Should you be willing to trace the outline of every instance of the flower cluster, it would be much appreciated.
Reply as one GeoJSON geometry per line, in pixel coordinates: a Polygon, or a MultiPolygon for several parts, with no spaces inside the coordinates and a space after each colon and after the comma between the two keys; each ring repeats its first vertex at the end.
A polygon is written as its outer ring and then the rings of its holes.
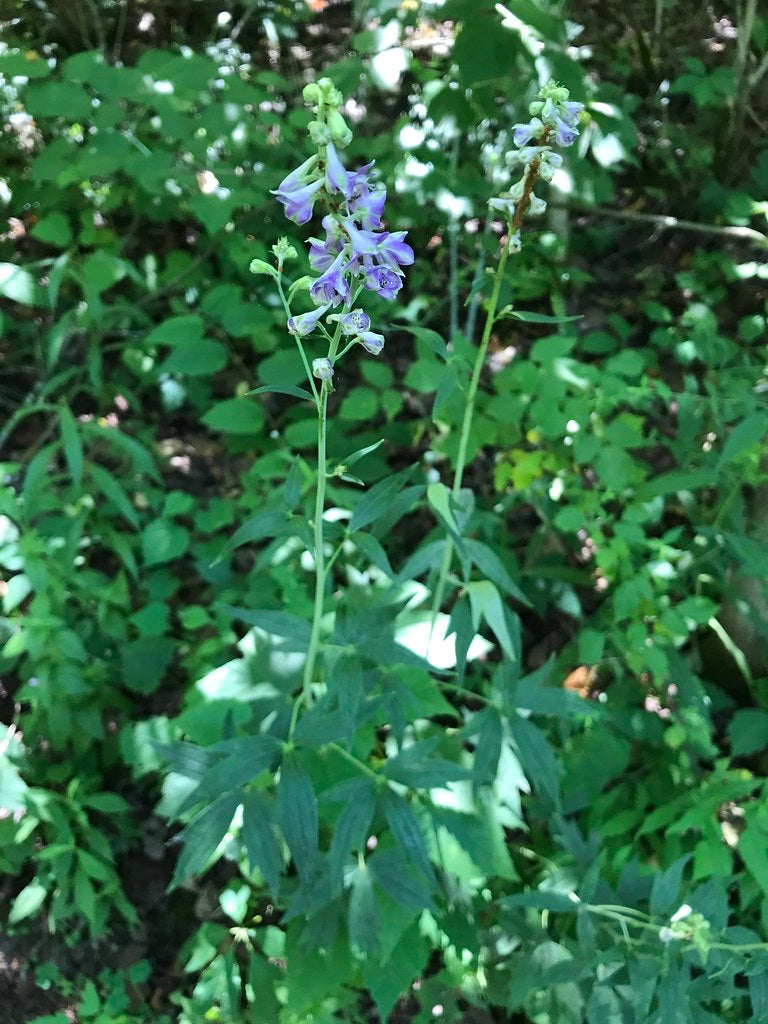
{"type": "Polygon", "coordinates": [[[506,155],[510,166],[523,166],[521,178],[506,192],[490,201],[490,207],[503,212],[514,228],[509,242],[511,251],[519,251],[521,243],[519,230],[522,217],[527,213],[534,215],[544,213],[546,202],[533,194],[533,185],[538,177],[547,182],[551,180],[556,169],[562,166],[563,157],[553,149],[553,144],[562,148],[572,145],[578,135],[577,123],[583,107],[581,103],[570,101],[567,89],[551,81],[540,89],[537,99],[530,104],[529,111],[531,118],[528,123],[515,125],[513,139],[518,149],[506,155]]]}
{"type": "MultiPolygon", "coordinates": [[[[332,324],[337,338],[346,337],[351,345],[357,341],[371,354],[381,353],[384,337],[371,331],[370,317],[361,309],[353,308],[360,293],[366,289],[386,299],[393,299],[403,286],[403,267],[414,263],[413,249],[405,242],[406,231],[389,232],[382,226],[387,191],[370,177],[372,162],[350,172],[344,165],[338,151],[351,140],[351,135],[339,111],[342,97],[328,79],[323,79],[305,88],[304,99],[312,105],[316,118],[309,125],[310,135],[319,151],[287,176],[273,193],[282,205],[287,218],[301,225],[311,220],[319,201],[327,211],[322,219],[323,238],[309,238],[309,263],[316,276],[309,282],[309,294],[317,308],[288,318],[288,330],[299,339],[332,324]],[[330,312],[341,305],[341,313],[330,312]]],[[[321,380],[331,380],[335,350],[326,359],[313,361],[313,374],[321,380]]]]}

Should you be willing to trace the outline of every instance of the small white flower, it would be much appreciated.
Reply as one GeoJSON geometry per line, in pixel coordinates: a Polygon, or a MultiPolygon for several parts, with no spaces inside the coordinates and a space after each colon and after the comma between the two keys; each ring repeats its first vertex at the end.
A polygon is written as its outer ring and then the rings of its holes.
{"type": "Polygon", "coordinates": [[[670,919],[671,923],[675,923],[682,920],[687,917],[692,913],[692,907],[686,904],[683,904],[670,919]]]}

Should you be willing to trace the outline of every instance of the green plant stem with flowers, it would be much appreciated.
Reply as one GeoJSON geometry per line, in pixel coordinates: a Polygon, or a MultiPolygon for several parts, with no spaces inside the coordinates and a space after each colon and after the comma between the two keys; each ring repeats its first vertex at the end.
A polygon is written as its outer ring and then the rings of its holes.
{"type": "Polygon", "coordinates": [[[370,316],[354,306],[365,289],[387,299],[395,298],[402,285],[402,266],[413,262],[413,252],[405,241],[405,232],[388,232],[381,227],[386,192],[367,175],[372,164],[351,172],[345,168],[336,149],[346,147],[353,137],[340,112],[343,97],[327,78],[305,87],[304,98],[316,115],[308,130],[318,152],[286,177],[274,192],[288,219],[303,225],[312,218],[316,201],[323,202],[327,212],[322,221],[326,234],[324,239],[310,238],[309,263],[318,276],[301,279],[293,284],[286,295],[282,277],[285,260],[297,257],[296,250],[283,238],[273,247],[277,268],[259,259],[252,262],[251,271],[271,276],[277,285],[289,332],[294,336],[317,412],[317,475],[313,519],[314,590],[312,624],[304,669],[301,695],[294,703],[289,732],[293,736],[301,705],[309,704],[320,652],[326,588],[333,558],[326,562],[323,524],[327,481],[327,437],[328,399],[334,388],[332,383],[336,364],[352,347],[359,344],[371,355],[381,354],[385,338],[371,330],[370,316]],[[327,355],[310,361],[303,341],[317,331],[328,343],[327,355]],[[292,296],[304,286],[316,308],[295,316],[291,307],[292,296]]]}
{"type": "MultiPolygon", "coordinates": [[[[549,180],[563,159],[548,146],[553,132],[560,147],[572,144],[578,134],[575,127],[582,105],[568,101],[568,90],[551,81],[540,90],[539,97],[530,105],[531,123],[516,126],[514,138],[521,151],[513,153],[516,162],[524,162],[524,174],[508,193],[489,204],[507,215],[507,238],[503,246],[495,272],[482,335],[477,351],[467,392],[451,493],[453,500],[458,499],[462,487],[480,379],[485,364],[492,331],[498,317],[499,300],[509,255],[520,251],[522,222],[527,213],[542,213],[546,204],[534,195],[533,188],[538,178],[549,180]],[[535,146],[529,145],[533,138],[539,139],[535,146]]],[[[430,646],[438,614],[443,603],[448,578],[455,551],[454,543],[450,536],[446,538],[444,552],[434,589],[430,621],[430,646]]]]}

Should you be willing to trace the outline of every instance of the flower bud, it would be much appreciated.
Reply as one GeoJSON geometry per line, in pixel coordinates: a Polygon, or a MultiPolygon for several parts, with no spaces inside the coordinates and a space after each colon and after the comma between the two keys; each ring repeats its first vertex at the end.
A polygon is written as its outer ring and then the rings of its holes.
{"type": "Polygon", "coordinates": [[[327,119],[327,123],[332,139],[338,146],[345,147],[352,141],[352,133],[341,114],[336,109],[328,110],[327,119]]]}
{"type": "Polygon", "coordinates": [[[297,258],[297,252],[295,248],[286,237],[281,237],[276,244],[272,246],[272,251],[281,266],[285,261],[297,258]]]}
{"type": "Polygon", "coordinates": [[[529,106],[529,112],[532,117],[540,117],[544,104],[543,102],[538,100],[533,102],[529,106]]]}
{"type": "Polygon", "coordinates": [[[334,86],[332,81],[328,77],[324,77],[318,80],[317,84],[321,92],[322,102],[331,107],[339,107],[343,102],[343,97],[339,90],[334,86]]]}
{"type": "Polygon", "coordinates": [[[322,100],[322,91],[317,83],[311,83],[303,88],[303,98],[305,103],[309,105],[314,105],[319,104],[322,100]]]}
{"type": "Polygon", "coordinates": [[[522,239],[519,231],[516,231],[508,237],[508,250],[510,254],[515,254],[520,252],[522,248],[522,239]]]}
{"type": "Polygon", "coordinates": [[[532,194],[530,198],[529,213],[534,216],[542,214],[546,209],[547,204],[544,200],[532,194]]]}
{"type": "Polygon", "coordinates": [[[312,361],[312,370],[313,376],[322,381],[331,381],[334,372],[333,365],[328,358],[319,358],[312,361]]]}
{"type": "Polygon", "coordinates": [[[249,268],[250,272],[257,275],[264,274],[275,278],[277,274],[275,268],[265,261],[260,259],[253,259],[250,263],[249,268]]]}
{"type": "Polygon", "coordinates": [[[310,122],[308,126],[308,132],[313,143],[319,147],[325,146],[332,142],[332,134],[330,128],[324,123],[318,120],[310,122]]]}

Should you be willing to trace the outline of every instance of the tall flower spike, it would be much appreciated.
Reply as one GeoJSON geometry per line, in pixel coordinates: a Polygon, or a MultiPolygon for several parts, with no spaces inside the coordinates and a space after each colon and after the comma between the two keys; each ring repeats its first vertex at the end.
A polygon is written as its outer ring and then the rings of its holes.
{"type": "Polygon", "coordinates": [[[562,148],[572,145],[578,135],[577,123],[584,104],[569,100],[568,90],[551,81],[540,89],[538,96],[529,106],[530,122],[514,125],[513,140],[518,149],[506,155],[510,166],[523,166],[523,174],[505,193],[490,200],[490,207],[503,213],[513,227],[509,239],[510,251],[518,252],[521,247],[520,225],[525,214],[538,215],[546,210],[546,202],[533,194],[533,187],[537,178],[547,181],[552,180],[555,170],[562,166],[562,156],[553,150],[552,142],[562,148]]]}
{"type": "Polygon", "coordinates": [[[300,224],[306,223],[313,217],[316,204],[323,205],[322,233],[309,239],[309,263],[315,277],[309,279],[309,293],[317,309],[293,317],[288,310],[288,330],[299,340],[310,335],[325,321],[335,333],[327,359],[312,361],[312,373],[321,380],[330,382],[337,356],[337,342],[341,333],[373,354],[380,354],[384,343],[383,336],[372,331],[370,316],[362,309],[351,309],[353,295],[358,296],[363,288],[385,299],[393,299],[403,287],[403,267],[414,263],[414,254],[404,231],[388,232],[383,226],[386,192],[372,177],[373,162],[349,171],[341,153],[352,137],[339,109],[344,99],[327,78],[305,87],[304,96],[316,116],[307,129],[318,151],[286,177],[274,192],[288,218],[300,224]]]}

